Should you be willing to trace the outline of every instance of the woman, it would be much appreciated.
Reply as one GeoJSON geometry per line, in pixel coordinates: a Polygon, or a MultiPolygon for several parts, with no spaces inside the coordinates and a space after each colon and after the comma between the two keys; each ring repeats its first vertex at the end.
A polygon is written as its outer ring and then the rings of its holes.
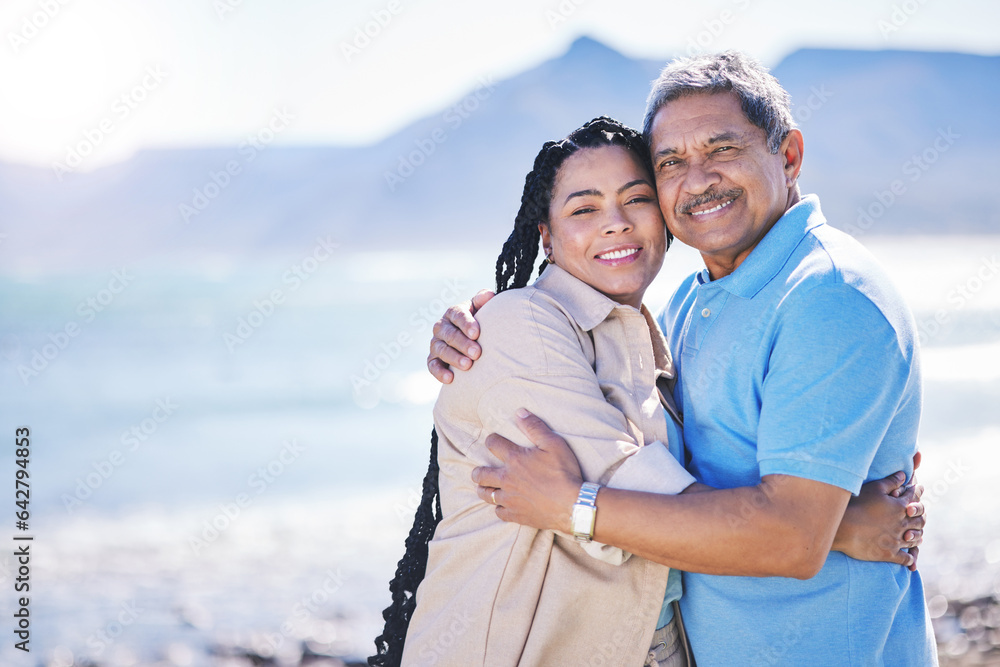
{"type": "Polygon", "coordinates": [[[472,369],[443,388],[433,414],[441,446],[426,477],[424,498],[393,585],[394,606],[386,610],[386,632],[376,641],[381,653],[370,664],[392,664],[403,632],[402,664],[470,665],[673,664],[664,661],[682,659],[678,624],[664,598],[669,568],[590,541],[586,527],[575,537],[501,522],[490,505],[479,500],[470,470],[495,461],[484,446],[486,436],[494,432],[528,445],[511,420],[518,407],[543,412],[550,426],[566,438],[580,462],[585,479],[607,486],[662,493],[700,490],[679,462],[681,441],[669,396],[674,373],[665,341],[642,302],[643,293],[658,273],[671,238],[657,204],[647,149],[636,132],[602,116],[559,141],[546,143],[527,177],[514,228],[497,263],[497,296],[478,313],[483,354],[472,369]],[[540,279],[527,288],[540,241],[546,256],[540,279]],[[440,464],[440,504],[432,511],[437,478],[440,464]],[[433,532],[425,557],[422,547],[433,532]]]}

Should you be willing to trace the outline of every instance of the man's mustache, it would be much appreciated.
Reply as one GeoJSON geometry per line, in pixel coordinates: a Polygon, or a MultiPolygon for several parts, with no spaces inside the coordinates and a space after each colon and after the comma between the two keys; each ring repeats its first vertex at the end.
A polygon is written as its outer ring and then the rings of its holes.
{"type": "Polygon", "coordinates": [[[678,215],[690,213],[691,210],[716,201],[722,202],[732,200],[743,194],[743,190],[739,188],[734,188],[725,191],[719,192],[711,190],[690,199],[675,207],[675,211],[678,215]]]}

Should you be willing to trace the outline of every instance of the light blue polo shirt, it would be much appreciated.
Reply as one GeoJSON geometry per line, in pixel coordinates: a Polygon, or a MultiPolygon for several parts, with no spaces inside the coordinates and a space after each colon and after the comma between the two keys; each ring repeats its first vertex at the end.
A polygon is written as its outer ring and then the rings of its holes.
{"type": "MultiPolygon", "coordinates": [[[[671,299],[659,322],[672,347],[681,378],[674,395],[684,414],[684,441],[690,458],[688,468],[700,482],[719,488],[757,485],[766,474],[783,474],[825,482],[857,493],[863,483],[904,469],[910,477],[921,408],[921,383],[914,322],[910,312],[877,261],[854,239],[826,224],[817,197],[810,195],[788,210],[732,275],[711,282],[707,269],[688,278],[671,299]]],[[[936,665],[936,651],[920,575],[897,565],[857,561],[834,551],[813,579],[731,577],[685,573],[682,611],[699,667],[731,665],[936,665]]],[[[753,514],[753,507],[731,507],[725,517],[735,525],[753,514]]]]}

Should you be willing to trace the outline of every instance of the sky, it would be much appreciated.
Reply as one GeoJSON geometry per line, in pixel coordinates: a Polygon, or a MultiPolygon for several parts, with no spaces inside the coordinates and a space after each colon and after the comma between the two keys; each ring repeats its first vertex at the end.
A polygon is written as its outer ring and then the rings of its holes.
{"type": "Polygon", "coordinates": [[[0,7],[0,161],[47,166],[87,150],[83,171],[126,159],[141,148],[236,145],[268,124],[279,113],[290,120],[278,140],[285,144],[365,144],[374,142],[464,96],[482,77],[507,78],[563,53],[575,38],[587,34],[630,56],[664,60],[687,51],[747,50],[771,67],[800,47],[938,50],[1000,55],[1000,4],[992,0],[848,0],[819,3],[784,0],[712,0],[705,2],[655,2],[636,0],[575,0],[480,2],[453,0],[143,0],[5,0],[0,7]]]}

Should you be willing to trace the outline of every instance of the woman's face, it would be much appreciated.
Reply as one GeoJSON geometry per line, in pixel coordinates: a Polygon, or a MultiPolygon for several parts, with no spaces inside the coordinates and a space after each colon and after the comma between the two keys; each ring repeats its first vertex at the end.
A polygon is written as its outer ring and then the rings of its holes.
{"type": "Polygon", "coordinates": [[[579,149],[566,159],[557,172],[549,209],[549,221],[539,225],[543,247],[554,263],[615,301],[638,308],[646,289],[661,268],[666,250],[666,230],[656,197],[655,185],[637,159],[627,150],[618,146],[579,149]]]}

